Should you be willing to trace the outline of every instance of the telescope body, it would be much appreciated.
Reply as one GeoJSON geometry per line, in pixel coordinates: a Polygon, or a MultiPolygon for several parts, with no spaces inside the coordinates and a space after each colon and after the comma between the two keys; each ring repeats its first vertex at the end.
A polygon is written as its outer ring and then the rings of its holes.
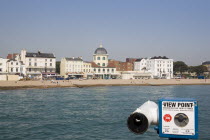
{"type": "Polygon", "coordinates": [[[133,112],[128,118],[127,123],[128,128],[134,133],[139,134],[144,134],[142,133],[146,132],[150,125],[158,125],[159,115],[158,114],[158,106],[155,102],[151,101],[147,101],[133,112]]]}

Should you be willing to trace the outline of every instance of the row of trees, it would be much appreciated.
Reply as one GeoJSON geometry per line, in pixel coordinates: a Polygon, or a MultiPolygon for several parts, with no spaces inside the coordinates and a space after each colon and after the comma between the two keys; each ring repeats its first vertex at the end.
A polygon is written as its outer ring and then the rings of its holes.
{"type": "Polygon", "coordinates": [[[188,66],[182,61],[176,61],[178,62],[174,62],[174,73],[180,72],[182,74],[183,72],[187,72],[194,73],[194,71],[197,75],[198,76],[203,75],[203,73],[209,71],[206,69],[208,68],[202,65],[196,66],[188,66]]]}

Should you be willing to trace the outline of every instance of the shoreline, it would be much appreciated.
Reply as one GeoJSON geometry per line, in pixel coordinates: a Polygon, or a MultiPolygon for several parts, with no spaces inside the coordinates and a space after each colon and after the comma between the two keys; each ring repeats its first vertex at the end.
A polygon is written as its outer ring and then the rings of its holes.
{"type": "Polygon", "coordinates": [[[108,86],[161,86],[180,85],[210,85],[210,79],[139,79],[125,80],[119,79],[99,80],[95,80],[89,79],[91,80],[64,80],[40,81],[0,81],[0,90],[6,90],[25,89],[41,89],[56,88],[75,87],[81,88],[86,87],[108,86]]]}

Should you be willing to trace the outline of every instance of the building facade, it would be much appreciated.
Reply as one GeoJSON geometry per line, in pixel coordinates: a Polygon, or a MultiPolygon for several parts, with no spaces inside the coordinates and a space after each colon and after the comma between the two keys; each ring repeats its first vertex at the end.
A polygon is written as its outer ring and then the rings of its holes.
{"type": "Polygon", "coordinates": [[[108,58],[109,55],[108,54],[107,50],[101,45],[100,44],[99,48],[96,49],[93,55],[93,60],[92,65],[93,71],[94,75],[93,73],[93,78],[100,79],[115,79],[119,76],[116,71],[116,67],[111,63],[109,63],[108,58]]]}
{"type": "Polygon", "coordinates": [[[9,74],[14,74],[22,76],[25,76],[26,74],[26,70],[25,66],[22,61],[13,59],[11,59],[7,61],[7,69],[9,74]]]}
{"type": "Polygon", "coordinates": [[[0,58],[0,74],[4,74],[8,72],[7,69],[7,63],[8,59],[0,58]]]}
{"type": "Polygon", "coordinates": [[[25,65],[26,71],[26,75],[33,78],[34,77],[41,78],[43,73],[55,74],[56,66],[56,58],[53,53],[43,53],[39,51],[36,53],[32,53],[28,52],[25,50],[21,50],[21,54],[20,56],[21,60],[25,65]]]}
{"type": "Polygon", "coordinates": [[[173,59],[170,59],[166,57],[160,57],[161,56],[157,57],[148,58],[143,59],[139,59],[135,62],[134,66],[134,70],[136,71],[149,72],[152,74],[152,78],[160,78],[169,79],[173,78],[173,59]]]}
{"type": "Polygon", "coordinates": [[[93,62],[99,66],[103,67],[107,67],[108,65],[108,56],[109,56],[106,50],[106,48],[105,50],[101,44],[100,47],[96,49],[93,55],[93,62]]]}
{"type": "Polygon", "coordinates": [[[116,67],[116,71],[133,71],[133,63],[129,62],[125,62],[117,61],[112,59],[108,61],[110,62],[109,63],[114,65],[116,67]]]}
{"type": "Polygon", "coordinates": [[[61,59],[60,68],[60,72],[61,76],[74,78],[78,78],[83,77],[84,73],[82,72],[84,71],[83,68],[83,63],[84,65],[82,58],[80,57],[77,58],[73,57],[71,58],[63,58],[61,59]]]}

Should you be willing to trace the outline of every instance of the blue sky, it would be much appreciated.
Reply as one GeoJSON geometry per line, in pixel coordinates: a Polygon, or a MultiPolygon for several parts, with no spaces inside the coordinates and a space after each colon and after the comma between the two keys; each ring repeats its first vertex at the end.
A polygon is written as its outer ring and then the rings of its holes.
{"type": "Polygon", "coordinates": [[[53,52],[58,59],[65,57],[73,57],[82,56],[86,61],[91,61],[94,50],[98,47],[101,42],[108,52],[110,56],[109,58],[125,61],[125,57],[138,57],[165,56],[172,58],[176,61],[180,60],[184,61],[189,65],[198,65],[203,61],[210,61],[210,1],[208,0],[145,0],[32,0],[0,0],[0,56],[5,58],[8,53],[19,52],[24,48],[30,52],[35,52],[39,50],[43,52],[53,52]]]}

